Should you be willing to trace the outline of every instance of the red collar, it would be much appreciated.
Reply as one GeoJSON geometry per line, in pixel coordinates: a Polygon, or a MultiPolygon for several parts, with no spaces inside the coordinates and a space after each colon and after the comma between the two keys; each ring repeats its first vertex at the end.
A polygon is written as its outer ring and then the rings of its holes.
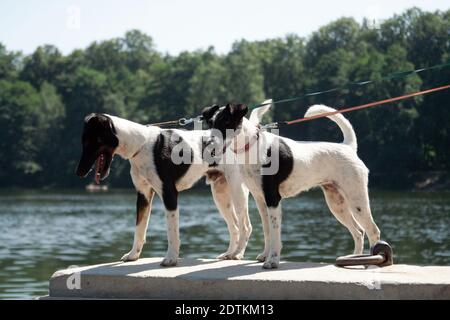
{"type": "Polygon", "coordinates": [[[145,145],[145,144],[141,146],[131,157],[130,159],[129,157],[130,160],[134,158],[141,152],[145,145]]]}

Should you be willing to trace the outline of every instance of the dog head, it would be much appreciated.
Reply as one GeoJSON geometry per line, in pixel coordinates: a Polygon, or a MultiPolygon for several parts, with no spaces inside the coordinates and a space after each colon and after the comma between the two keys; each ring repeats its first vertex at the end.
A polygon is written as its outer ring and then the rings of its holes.
{"type": "Polygon", "coordinates": [[[76,174],[81,177],[85,177],[91,170],[95,162],[95,181],[98,183],[109,175],[111,163],[116,149],[119,143],[113,123],[110,117],[103,114],[94,114],[94,113],[87,116],[84,120],[84,126],[82,136],[82,154],[76,170],[76,174]]]}
{"type": "Polygon", "coordinates": [[[231,130],[235,131],[239,129],[242,123],[243,118],[244,118],[248,111],[248,107],[244,104],[233,104],[229,103],[224,107],[220,107],[216,105],[209,107],[207,107],[203,110],[202,115],[204,120],[210,129],[214,129],[218,131],[223,136],[221,137],[226,141],[234,138],[227,135],[227,130],[231,130]]]}

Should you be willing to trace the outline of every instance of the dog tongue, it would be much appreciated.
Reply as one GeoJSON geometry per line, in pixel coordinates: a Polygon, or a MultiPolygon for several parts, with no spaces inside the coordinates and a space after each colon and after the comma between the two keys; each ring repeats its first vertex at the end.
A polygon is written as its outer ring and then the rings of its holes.
{"type": "Polygon", "coordinates": [[[103,155],[100,155],[97,159],[95,163],[95,178],[94,176],[95,182],[96,184],[100,184],[101,171],[102,167],[102,160],[103,155]]]}

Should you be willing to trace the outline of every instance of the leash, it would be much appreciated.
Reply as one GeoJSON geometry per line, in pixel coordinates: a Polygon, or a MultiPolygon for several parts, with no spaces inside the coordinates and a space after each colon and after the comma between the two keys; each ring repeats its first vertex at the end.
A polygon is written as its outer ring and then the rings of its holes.
{"type": "MultiPolygon", "coordinates": [[[[356,86],[362,86],[387,80],[398,78],[404,78],[411,75],[418,74],[422,72],[441,68],[450,67],[450,61],[445,63],[436,65],[426,68],[421,68],[413,70],[403,71],[393,73],[376,80],[369,80],[353,82],[347,82],[341,86],[325,90],[308,93],[303,95],[279,100],[272,102],[274,104],[281,104],[301,100],[305,98],[333,92],[339,91],[350,88],[356,86]]],[[[263,103],[261,104],[257,104],[250,106],[251,109],[267,105],[270,103],[263,103]]]]}
{"type": "Polygon", "coordinates": [[[421,91],[408,94],[396,97],[374,102],[357,106],[345,108],[331,112],[323,113],[318,115],[305,118],[301,118],[288,121],[270,123],[265,125],[261,126],[261,128],[266,129],[275,129],[284,126],[300,123],[330,116],[335,115],[341,113],[345,113],[377,106],[384,105],[388,103],[404,100],[410,98],[435,92],[445,90],[450,88],[450,84],[439,87],[421,91]]]}
{"type": "Polygon", "coordinates": [[[203,121],[203,116],[200,115],[200,116],[189,118],[181,118],[177,120],[173,120],[169,121],[155,123],[145,125],[147,126],[168,126],[172,125],[179,126],[185,126],[196,121],[203,121]]]}
{"type": "MultiPolygon", "coordinates": [[[[357,86],[362,86],[387,80],[398,78],[403,78],[412,75],[431,70],[450,67],[450,61],[445,63],[436,65],[430,67],[393,73],[376,80],[369,80],[353,82],[348,82],[341,86],[325,90],[307,93],[303,95],[279,100],[268,103],[256,104],[249,107],[251,109],[264,106],[271,104],[281,104],[289,102],[298,101],[308,97],[316,96],[337,91],[357,86]]],[[[156,126],[178,126],[182,127],[194,122],[195,121],[202,121],[203,117],[200,115],[196,117],[184,118],[162,122],[147,124],[147,126],[151,125],[156,126]]],[[[261,127],[267,129],[277,128],[281,125],[286,125],[288,121],[283,122],[278,122],[267,124],[261,127]]],[[[319,118],[315,116],[307,119],[319,118]]],[[[302,120],[301,122],[310,120],[302,120]]],[[[336,113],[342,113],[340,111],[336,113]]],[[[322,118],[322,115],[318,116],[322,118]]]]}

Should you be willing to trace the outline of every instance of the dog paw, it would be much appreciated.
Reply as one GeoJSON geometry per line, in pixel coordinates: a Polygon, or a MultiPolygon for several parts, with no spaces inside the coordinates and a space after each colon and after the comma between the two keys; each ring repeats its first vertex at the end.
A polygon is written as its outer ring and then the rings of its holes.
{"type": "Polygon", "coordinates": [[[131,251],[122,256],[122,258],[120,260],[124,262],[131,261],[135,261],[139,259],[140,254],[132,250],[131,251]]]}
{"type": "Polygon", "coordinates": [[[235,253],[232,257],[233,260],[242,260],[244,257],[244,253],[242,252],[238,252],[240,253],[235,253]]]}
{"type": "Polygon", "coordinates": [[[257,262],[258,261],[259,262],[264,262],[267,258],[267,256],[268,254],[264,252],[260,254],[256,257],[257,262]]]}
{"type": "Polygon", "coordinates": [[[233,258],[231,253],[227,252],[226,252],[224,253],[223,253],[216,257],[216,259],[221,260],[232,260],[233,258]]]}
{"type": "Polygon", "coordinates": [[[275,269],[279,267],[279,258],[270,257],[264,262],[263,267],[263,269],[275,269]]]}
{"type": "Polygon", "coordinates": [[[178,259],[174,257],[173,258],[169,258],[167,257],[165,258],[164,258],[160,264],[161,266],[166,267],[176,266],[178,261],[178,259]]]}

